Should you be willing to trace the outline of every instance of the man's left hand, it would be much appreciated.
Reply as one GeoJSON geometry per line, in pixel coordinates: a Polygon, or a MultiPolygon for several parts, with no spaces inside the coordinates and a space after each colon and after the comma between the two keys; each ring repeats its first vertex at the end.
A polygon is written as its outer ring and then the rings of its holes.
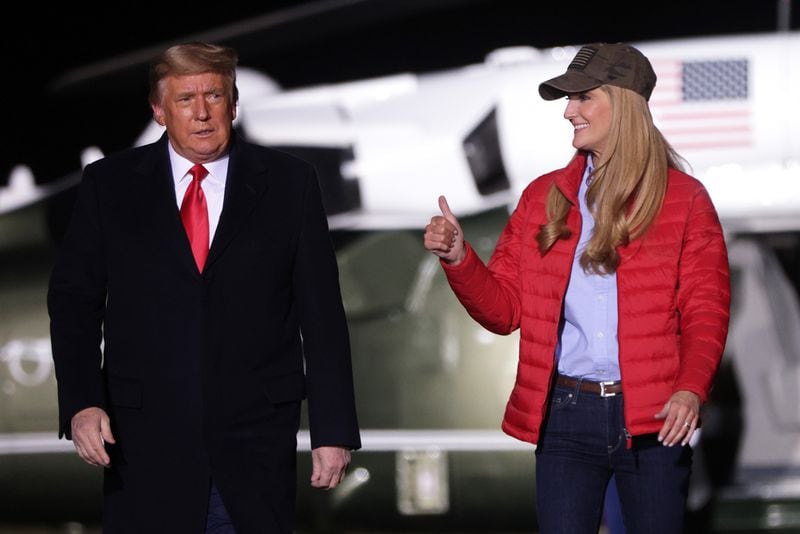
{"type": "Polygon", "coordinates": [[[340,447],[335,447],[323,446],[312,450],[312,466],[311,485],[318,488],[333,489],[341,482],[345,475],[347,467],[351,460],[351,454],[348,449],[340,447]]]}

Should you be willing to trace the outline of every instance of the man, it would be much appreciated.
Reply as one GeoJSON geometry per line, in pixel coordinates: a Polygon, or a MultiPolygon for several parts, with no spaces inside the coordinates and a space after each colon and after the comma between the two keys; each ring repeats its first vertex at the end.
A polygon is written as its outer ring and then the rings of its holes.
{"type": "Polygon", "coordinates": [[[342,480],[352,451],[360,446],[353,391],[348,332],[341,301],[337,268],[315,172],[311,165],[282,153],[247,143],[231,132],[238,97],[235,81],[236,52],[231,49],[201,42],[170,47],[151,64],[150,101],[155,120],[167,129],[159,142],[107,157],[85,168],[77,202],[51,278],[48,302],[59,395],[60,435],[73,439],[78,454],[89,464],[104,466],[104,533],[254,533],[291,532],[294,518],[296,441],[301,401],[307,395],[312,447],[312,486],[332,489],[342,480]]]}

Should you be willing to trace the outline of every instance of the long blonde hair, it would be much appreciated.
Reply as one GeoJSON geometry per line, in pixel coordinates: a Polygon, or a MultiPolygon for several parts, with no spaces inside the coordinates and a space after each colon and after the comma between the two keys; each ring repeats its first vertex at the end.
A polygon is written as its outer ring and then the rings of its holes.
{"type": "MultiPolygon", "coordinates": [[[[604,84],[601,88],[609,95],[611,107],[611,123],[607,141],[599,161],[595,162],[592,180],[587,192],[587,204],[593,215],[595,224],[592,236],[580,258],[580,263],[585,272],[602,273],[614,273],[619,263],[619,256],[615,248],[643,235],[660,210],[666,190],[668,167],[684,170],[683,160],[669,144],[654,124],[647,103],[643,97],[633,91],[604,84]]],[[[544,255],[558,240],[568,238],[571,233],[565,222],[571,203],[554,184],[548,194],[546,210],[548,222],[541,226],[537,238],[540,253],[544,255]]]]}

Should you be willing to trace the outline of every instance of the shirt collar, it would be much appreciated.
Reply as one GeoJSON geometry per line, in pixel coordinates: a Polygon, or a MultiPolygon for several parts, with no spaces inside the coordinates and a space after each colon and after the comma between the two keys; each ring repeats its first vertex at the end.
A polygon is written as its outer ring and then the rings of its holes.
{"type": "Polygon", "coordinates": [[[591,153],[588,153],[586,161],[586,167],[584,173],[583,179],[586,183],[587,186],[591,184],[593,177],[591,174],[593,171],[593,161],[591,153]]]}
{"type": "MultiPolygon", "coordinates": [[[[180,155],[176,152],[170,143],[168,143],[171,167],[174,181],[176,185],[192,178],[188,171],[193,167],[194,163],[180,155]]],[[[226,153],[223,157],[208,163],[204,163],[203,165],[209,173],[207,179],[220,179],[224,180],[227,170],[229,155],[226,153]]]]}

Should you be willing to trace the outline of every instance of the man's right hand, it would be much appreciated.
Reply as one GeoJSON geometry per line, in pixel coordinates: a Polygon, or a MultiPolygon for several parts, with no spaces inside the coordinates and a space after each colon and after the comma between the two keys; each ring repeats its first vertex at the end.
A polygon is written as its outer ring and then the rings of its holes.
{"type": "Polygon", "coordinates": [[[110,426],[110,419],[104,410],[98,407],[91,407],[82,410],[73,416],[71,423],[72,440],[79,456],[90,465],[110,467],[110,458],[105,450],[104,443],[115,443],[110,426]]]}
{"type": "Polygon", "coordinates": [[[463,232],[457,219],[450,209],[445,197],[439,196],[439,205],[442,215],[432,217],[431,221],[426,227],[424,237],[424,247],[449,264],[457,265],[466,257],[463,232]]]}

